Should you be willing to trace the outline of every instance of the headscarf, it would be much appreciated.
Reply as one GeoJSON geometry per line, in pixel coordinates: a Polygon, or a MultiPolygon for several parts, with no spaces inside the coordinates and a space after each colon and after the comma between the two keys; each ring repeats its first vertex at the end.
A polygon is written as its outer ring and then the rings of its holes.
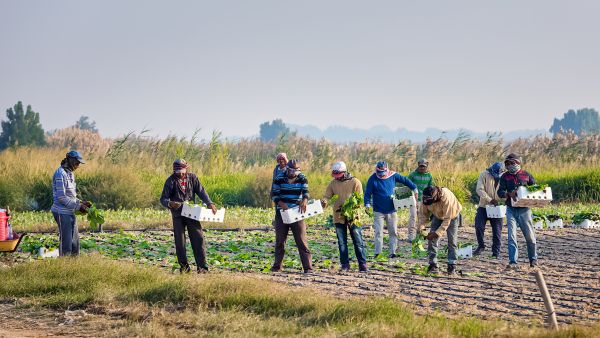
{"type": "Polygon", "coordinates": [[[427,186],[423,191],[423,204],[426,205],[430,205],[437,202],[441,199],[441,189],[437,186],[427,186]]]}
{"type": "Polygon", "coordinates": [[[505,159],[505,165],[507,161],[511,161],[515,163],[506,165],[506,168],[508,172],[512,174],[516,174],[520,169],[521,171],[521,160],[522,160],[520,156],[514,153],[510,153],[505,159]]]}
{"type": "Polygon", "coordinates": [[[375,172],[374,172],[376,177],[380,179],[386,179],[394,175],[396,173],[395,172],[388,169],[388,164],[384,161],[378,161],[376,165],[375,172]]]}
{"type": "Polygon", "coordinates": [[[493,164],[488,168],[487,167],[487,171],[491,174],[495,181],[498,181],[501,175],[505,170],[504,164],[500,162],[496,162],[493,164]]]}
{"type": "Polygon", "coordinates": [[[173,162],[173,172],[176,173],[185,173],[187,172],[188,164],[184,159],[178,159],[173,162]]]}
{"type": "Polygon", "coordinates": [[[279,153],[278,153],[276,157],[276,161],[279,161],[280,159],[284,159],[287,164],[288,160],[286,153],[282,152],[281,152],[279,153]]]}

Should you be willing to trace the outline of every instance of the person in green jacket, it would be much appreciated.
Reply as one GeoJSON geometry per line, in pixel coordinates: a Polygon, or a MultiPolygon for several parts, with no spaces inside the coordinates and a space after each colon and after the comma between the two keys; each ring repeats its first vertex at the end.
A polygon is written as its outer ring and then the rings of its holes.
{"type": "Polygon", "coordinates": [[[418,165],[417,169],[412,172],[407,177],[416,185],[419,192],[417,206],[410,207],[409,212],[408,235],[408,241],[411,242],[413,241],[416,235],[416,226],[418,210],[421,207],[422,203],[423,190],[428,187],[434,185],[433,177],[432,176],[428,169],[429,163],[426,159],[421,159],[418,161],[418,165]]]}

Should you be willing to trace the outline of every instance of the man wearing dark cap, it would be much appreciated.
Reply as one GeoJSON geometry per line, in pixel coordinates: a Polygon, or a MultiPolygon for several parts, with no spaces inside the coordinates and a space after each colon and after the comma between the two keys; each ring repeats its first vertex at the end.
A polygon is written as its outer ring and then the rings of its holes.
{"type": "Polygon", "coordinates": [[[418,211],[422,204],[422,198],[423,190],[427,187],[434,185],[433,178],[431,174],[428,169],[429,163],[426,159],[421,159],[418,161],[418,165],[417,169],[412,172],[408,175],[408,179],[416,185],[419,192],[418,198],[416,206],[412,206],[409,208],[409,212],[408,235],[407,239],[410,243],[415,238],[416,226],[417,217],[418,211]]]}
{"type": "Polygon", "coordinates": [[[181,273],[188,272],[191,270],[187,259],[186,248],[185,229],[187,228],[196,263],[198,273],[204,273],[208,271],[208,266],[206,260],[206,247],[202,228],[199,221],[181,216],[182,206],[185,201],[193,201],[195,204],[195,196],[197,196],[216,214],[217,210],[215,205],[212,201],[196,175],[188,171],[188,165],[186,161],[181,158],[173,162],[173,174],[167,178],[161,196],[160,201],[163,206],[170,209],[172,216],[174,237],[176,252],[181,273]]]}
{"type": "Polygon", "coordinates": [[[282,264],[285,252],[285,244],[290,228],[292,231],[294,238],[300,257],[304,273],[312,273],[312,255],[308,247],[305,220],[300,220],[296,222],[288,224],[284,224],[281,214],[281,210],[286,210],[290,208],[299,207],[300,212],[306,212],[309,195],[307,178],[301,172],[300,166],[297,160],[293,159],[288,161],[286,171],[282,173],[273,180],[271,193],[273,201],[276,205],[275,232],[276,236],[275,247],[275,259],[271,271],[278,272],[282,270],[282,264]]]}
{"type": "Polygon", "coordinates": [[[462,206],[453,193],[448,189],[444,187],[431,186],[424,189],[423,196],[423,204],[419,212],[419,222],[418,231],[431,219],[431,227],[429,232],[425,237],[428,241],[428,250],[429,262],[428,273],[438,273],[438,266],[437,254],[440,237],[445,233],[448,235],[448,267],[447,271],[449,275],[455,274],[455,269],[457,261],[457,249],[458,219],[462,206]]]}
{"type": "Polygon", "coordinates": [[[530,266],[535,268],[537,264],[536,239],[533,226],[533,222],[531,209],[527,207],[512,207],[512,201],[517,195],[517,190],[520,186],[535,185],[535,179],[526,171],[521,168],[522,160],[520,156],[512,152],[506,157],[504,162],[507,172],[501,176],[498,191],[498,196],[502,198],[506,198],[507,212],[508,244],[509,264],[508,269],[517,269],[518,253],[516,230],[517,225],[520,228],[527,243],[527,250],[530,266]]]}
{"type": "Polygon", "coordinates": [[[76,187],[74,171],[78,169],[79,165],[86,163],[78,151],[70,151],[62,161],[60,166],[55,172],[52,179],[53,203],[51,207],[51,211],[58,226],[59,236],[59,256],[79,255],[80,246],[79,243],[79,234],[76,220],[75,211],[86,213],[92,202],[77,200],[76,193],[76,187]]]}

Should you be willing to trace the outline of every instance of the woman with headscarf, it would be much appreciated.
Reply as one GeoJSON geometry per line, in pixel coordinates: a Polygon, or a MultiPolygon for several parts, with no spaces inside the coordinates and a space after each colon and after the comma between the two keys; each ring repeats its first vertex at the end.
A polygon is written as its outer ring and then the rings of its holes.
{"type": "Polygon", "coordinates": [[[476,237],[479,245],[472,255],[480,255],[485,249],[484,235],[486,222],[489,220],[492,230],[493,237],[492,244],[492,257],[499,258],[501,240],[502,222],[502,218],[487,218],[486,205],[497,206],[500,199],[497,192],[499,184],[499,180],[504,170],[504,165],[500,162],[496,162],[484,171],[480,173],[477,183],[476,191],[479,197],[479,202],[475,218],[476,237]]]}

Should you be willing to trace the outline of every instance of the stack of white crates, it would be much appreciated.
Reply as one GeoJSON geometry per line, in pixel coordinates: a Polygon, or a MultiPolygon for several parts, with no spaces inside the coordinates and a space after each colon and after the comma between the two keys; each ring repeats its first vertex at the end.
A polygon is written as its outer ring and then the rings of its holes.
{"type": "Polygon", "coordinates": [[[517,196],[512,202],[512,206],[517,207],[542,207],[549,204],[552,200],[552,192],[550,186],[544,189],[539,191],[531,192],[524,186],[520,186],[517,190],[517,196]]]}
{"type": "Polygon", "coordinates": [[[506,217],[506,212],[507,208],[503,205],[495,206],[490,205],[486,205],[486,213],[488,218],[502,218],[506,217]]]}
{"type": "Polygon", "coordinates": [[[299,207],[290,208],[286,210],[280,209],[282,219],[285,224],[289,224],[309,218],[323,213],[323,209],[319,200],[311,200],[307,205],[305,213],[301,213],[299,207]]]}
{"type": "Polygon", "coordinates": [[[211,222],[215,222],[222,223],[224,220],[225,208],[218,209],[216,214],[213,214],[212,210],[196,204],[194,205],[189,205],[184,202],[182,210],[182,216],[193,219],[198,221],[211,222]]]}

